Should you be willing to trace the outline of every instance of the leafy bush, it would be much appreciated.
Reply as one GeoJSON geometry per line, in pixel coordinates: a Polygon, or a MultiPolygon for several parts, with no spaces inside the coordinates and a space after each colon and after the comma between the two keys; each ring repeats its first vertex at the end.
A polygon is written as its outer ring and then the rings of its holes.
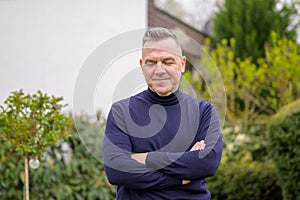
{"type": "MultiPolygon", "coordinates": [[[[55,199],[59,200],[70,199],[79,199],[77,200],[90,199],[92,200],[97,199],[106,200],[115,199],[116,190],[115,187],[108,183],[105,174],[102,163],[96,159],[90,154],[82,143],[77,134],[75,127],[73,125],[72,136],[63,142],[57,143],[49,148],[48,148],[41,161],[41,164],[39,168],[35,170],[30,168],[29,178],[30,180],[30,196],[32,200],[43,199],[55,199]]],[[[22,199],[22,191],[24,178],[23,167],[23,162],[18,155],[3,138],[0,137],[0,157],[1,161],[0,168],[0,199],[22,199]]],[[[96,123],[90,123],[82,119],[79,125],[82,128],[87,128],[84,130],[97,130],[92,128],[99,125],[96,123]]],[[[88,133],[84,132],[92,137],[99,135],[99,132],[92,132],[88,133]]]]}
{"type": "Polygon", "coordinates": [[[277,180],[275,172],[274,167],[271,163],[265,163],[253,162],[250,164],[237,164],[232,162],[225,164],[221,165],[216,175],[212,177],[207,178],[207,184],[212,196],[211,200],[230,200],[251,199],[262,200],[260,199],[268,200],[277,200],[282,199],[281,190],[277,183],[277,180]]]}
{"type": "Polygon", "coordinates": [[[237,41],[235,38],[221,40],[217,45],[215,49],[211,49],[211,40],[207,39],[203,47],[209,56],[203,56],[198,63],[199,66],[203,66],[203,72],[200,73],[196,71],[192,72],[188,70],[184,75],[184,79],[197,91],[196,94],[199,99],[204,99],[211,100],[211,91],[206,87],[209,81],[210,88],[220,88],[220,81],[212,78],[205,81],[201,73],[214,75],[215,71],[210,71],[216,65],[221,73],[226,92],[226,124],[231,125],[233,130],[239,128],[242,133],[248,133],[250,129],[261,129],[265,134],[266,130],[265,124],[261,122],[278,111],[282,107],[300,98],[300,89],[299,85],[300,69],[299,65],[300,59],[299,45],[285,37],[280,38],[275,32],[271,32],[269,44],[265,46],[264,51],[265,57],[257,59],[257,62],[254,62],[252,56],[244,59],[236,58],[234,47],[237,41]]]}
{"type": "Polygon", "coordinates": [[[294,199],[300,199],[300,152],[299,148],[300,140],[300,100],[298,100],[293,103],[285,107],[277,114],[271,119],[270,124],[268,128],[268,133],[270,145],[270,149],[269,150],[274,161],[278,174],[279,182],[283,190],[283,196],[285,200],[294,199]]]}
{"type": "Polygon", "coordinates": [[[12,92],[8,98],[4,102],[3,106],[0,105],[0,137],[5,138],[6,141],[10,143],[15,150],[25,157],[29,158],[40,157],[45,152],[46,148],[65,138],[69,137],[69,134],[65,132],[69,126],[69,118],[63,115],[61,110],[67,105],[62,105],[63,98],[52,96],[45,94],[40,91],[34,94],[25,94],[22,90],[12,92]]]}

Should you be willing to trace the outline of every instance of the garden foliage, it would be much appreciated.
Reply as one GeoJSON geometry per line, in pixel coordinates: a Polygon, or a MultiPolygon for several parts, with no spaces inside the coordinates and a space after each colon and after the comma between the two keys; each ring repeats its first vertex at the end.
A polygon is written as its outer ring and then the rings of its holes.
{"type": "Polygon", "coordinates": [[[238,200],[242,199],[273,200],[282,200],[281,189],[279,185],[274,168],[274,166],[270,163],[251,162],[253,163],[241,164],[229,163],[221,165],[216,175],[207,179],[207,186],[211,193],[212,200],[238,200]]]}
{"type": "MultiPolygon", "coordinates": [[[[39,168],[34,170],[30,168],[29,179],[30,177],[30,198],[33,200],[45,199],[70,200],[74,199],[79,200],[86,199],[97,200],[111,200],[115,199],[116,188],[108,183],[102,163],[93,157],[82,143],[78,135],[76,128],[72,125],[70,134],[73,136],[48,148],[41,158],[41,164],[39,168]]],[[[11,145],[2,138],[0,138],[0,156],[1,160],[0,171],[0,199],[22,199],[24,175],[23,170],[23,162],[18,159],[22,158],[13,150],[11,145]]],[[[90,123],[83,116],[81,119],[77,119],[77,126],[83,134],[88,134],[91,140],[99,136],[100,132],[89,132],[86,130],[99,130],[91,128],[99,125],[96,123],[90,123]],[[91,129],[84,128],[89,126],[91,129]]]]}
{"type": "Polygon", "coordinates": [[[283,196],[285,200],[293,200],[300,199],[300,153],[299,149],[300,139],[300,100],[298,100],[281,109],[281,111],[274,116],[271,120],[270,124],[268,128],[268,133],[270,146],[269,150],[271,156],[274,161],[278,174],[278,179],[283,191],[283,196]]]}
{"type": "MultiPolygon", "coordinates": [[[[230,0],[226,0],[222,6],[220,6],[219,10],[216,14],[214,21],[214,33],[213,37],[215,42],[219,43],[223,39],[235,38],[236,40],[234,47],[234,57],[244,59],[251,58],[255,61],[260,58],[265,56],[264,45],[271,40],[271,32],[275,31],[280,37],[284,36],[295,42],[296,38],[296,31],[297,23],[293,23],[291,20],[297,12],[294,5],[288,5],[278,0],[270,0],[266,1],[260,0],[242,1],[230,0]]],[[[291,2],[296,2],[292,0],[291,2]]]]}
{"type": "Polygon", "coordinates": [[[31,158],[40,157],[45,152],[46,148],[69,136],[67,131],[69,120],[65,115],[61,113],[61,109],[66,106],[61,103],[63,99],[62,97],[58,97],[50,96],[39,91],[34,94],[26,94],[21,90],[12,92],[10,96],[4,101],[4,105],[0,107],[0,136],[11,145],[12,148],[21,155],[31,158]]]}

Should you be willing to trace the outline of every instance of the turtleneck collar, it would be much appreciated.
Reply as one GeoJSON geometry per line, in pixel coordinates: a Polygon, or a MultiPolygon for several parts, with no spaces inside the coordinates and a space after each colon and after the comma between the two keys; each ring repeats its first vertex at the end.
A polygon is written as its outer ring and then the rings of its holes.
{"type": "Polygon", "coordinates": [[[145,98],[151,102],[157,104],[159,104],[165,106],[178,104],[179,101],[182,96],[182,94],[180,90],[179,89],[173,93],[167,96],[160,96],[149,88],[143,92],[145,98]]]}

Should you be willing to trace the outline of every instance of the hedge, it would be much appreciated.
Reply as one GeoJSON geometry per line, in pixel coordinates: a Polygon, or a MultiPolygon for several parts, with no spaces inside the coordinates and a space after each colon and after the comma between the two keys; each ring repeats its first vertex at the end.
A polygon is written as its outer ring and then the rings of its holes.
{"type": "Polygon", "coordinates": [[[211,200],[238,200],[242,199],[271,200],[278,200],[282,199],[281,193],[281,189],[278,185],[273,163],[264,163],[256,162],[241,164],[237,164],[232,162],[230,163],[222,164],[219,169],[216,175],[212,177],[207,178],[207,184],[208,188],[211,193],[211,200]]]}
{"type": "MultiPolygon", "coordinates": [[[[115,199],[116,189],[115,187],[108,183],[102,163],[93,157],[87,150],[77,135],[75,129],[72,137],[68,139],[63,143],[58,143],[47,150],[47,155],[41,161],[41,163],[38,169],[30,169],[29,175],[30,191],[30,200],[49,199],[53,199],[62,200],[66,199],[71,200],[81,200],[85,199],[98,200],[111,200],[115,199]],[[69,154],[71,159],[69,160],[64,157],[64,148],[62,148],[62,144],[70,146],[71,151],[69,154]]],[[[23,170],[23,160],[17,155],[3,138],[0,138],[0,157],[1,161],[0,166],[0,199],[6,200],[7,199],[23,200],[23,179],[24,175],[23,170]]],[[[99,137],[99,132],[94,132],[89,134],[90,137],[99,137]]],[[[87,127],[92,125],[82,121],[82,127],[87,127]]]]}
{"type": "Polygon", "coordinates": [[[268,134],[270,145],[269,151],[275,164],[278,176],[279,182],[283,190],[283,196],[285,200],[296,199],[300,200],[300,138],[300,100],[298,100],[284,107],[271,119],[268,129],[268,134]]]}

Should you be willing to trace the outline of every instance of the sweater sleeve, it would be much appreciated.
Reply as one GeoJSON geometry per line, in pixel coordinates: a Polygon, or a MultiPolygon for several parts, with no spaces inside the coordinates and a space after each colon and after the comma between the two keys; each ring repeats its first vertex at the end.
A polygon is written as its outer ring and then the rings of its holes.
{"type": "Polygon", "coordinates": [[[209,104],[211,106],[206,106],[202,114],[201,120],[199,125],[198,134],[196,141],[201,139],[200,135],[205,135],[205,141],[206,147],[202,150],[182,152],[177,153],[163,152],[149,152],[146,161],[146,165],[154,169],[160,169],[164,173],[174,176],[181,179],[195,180],[205,178],[211,176],[215,174],[218,168],[221,158],[223,148],[222,137],[221,135],[219,121],[217,113],[213,106],[209,104]]]}
{"type": "Polygon", "coordinates": [[[112,114],[111,110],[107,119],[106,127],[105,136],[103,140],[102,152],[105,170],[108,179],[111,184],[115,185],[128,187],[134,189],[140,189],[153,190],[164,189],[170,187],[176,186],[181,184],[181,180],[171,176],[165,174],[160,171],[154,170],[146,166],[139,163],[131,158],[132,148],[131,141],[129,135],[124,132],[124,127],[122,123],[120,112],[115,112],[118,114],[112,114]],[[118,118],[118,122],[116,124],[116,119],[113,118],[118,118]]]}

